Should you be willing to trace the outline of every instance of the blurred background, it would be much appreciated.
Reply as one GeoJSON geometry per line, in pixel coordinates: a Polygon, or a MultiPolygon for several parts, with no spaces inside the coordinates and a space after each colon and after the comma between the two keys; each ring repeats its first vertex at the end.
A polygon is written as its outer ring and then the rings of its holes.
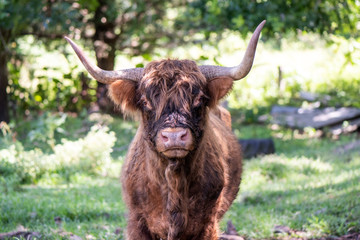
{"type": "Polygon", "coordinates": [[[144,66],[151,61],[166,58],[191,59],[202,65],[207,64],[227,66],[237,65],[241,61],[252,32],[263,19],[267,21],[262,33],[252,70],[246,78],[234,84],[234,88],[223,103],[232,113],[233,129],[239,139],[270,139],[274,145],[275,154],[269,155],[257,155],[245,161],[243,182],[238,198],[222,223],[223,231],[227,221],[231,220],[241,236],[247,239],[284,239],[291,237],[318,239],[331,236],[346,239],[353,239],[360,231],[360,144],[359,135],[360,113],[360,0],[354,0],[227,0],[176,0],[172,1],[152,0],[78,0],[0,0],[0,229],[0,233],[14,231],[40,235],[48,239],[70,239],[74,236],[84,239],[121,239],[126,225],[126,212],[118,179],[122,162],[138,123],[123,116],[107,98],[107,88],[90,77],[63,37],[68,36],[80,45],[99,67],[109,70],[144,66]]]}

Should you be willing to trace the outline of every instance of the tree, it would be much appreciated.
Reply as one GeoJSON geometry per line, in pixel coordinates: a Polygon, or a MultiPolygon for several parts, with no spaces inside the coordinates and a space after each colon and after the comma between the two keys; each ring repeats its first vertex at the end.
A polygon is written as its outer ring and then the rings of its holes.
{"type": "MultiPolygon", "coordinates": [[[[0,0],[0,67],[0,98],[1,102],[0,109],[0,121],[9,121],[7,88],[8,84],[8,65],[14,54],[13,46],[19,37],[30,34],[48,43],[56,39],[61,39],[65,34],[74,37],[80,37],[95,49],[98,64],[102,69],[113,70],[115,61],[115,52],[126,50],[131,56],[149,52],[157,46],[167,35],[164,27],[165,12],[167,7],[175,5],[177,1],[169,2],[162,0],[143,1],[139,0],[126,0],[122,1],[100,0],[61,1],[47,0],[38,1],[24,0],[0,0]]],[[[101,107],[109,109],[109,102],[105,100],[107,88],[100,83],[97,90],[98,102],[101,107]]],[[[46,44],[50,49],[54,49],[54,45],[46,44]]]]}
{"type": "MultiPolygon", "coordinates": [[[[65,35],[81,40],[95,52],[98,65],[104,69],[110,70],[114,68],[116,51],[125,52],[131,56],[140,55],[151,52],[155,47],[179,43],[187,37],[202,32],[205,40],[209,39],[210,33],[216,32],[220,34],[227,29],[239,31],[244,35],[251,31],[264,19],[268,20],[266,27],[263,32],[265,37],[274,37],[280,39],[283,34],[300,30],[316,32],[323,34],[330,33],[341,34],[345,36],[358,36],[360,32],[357,25],[360,14],[360,6],[358,1],[346,0],[306,0],[302,1],[286,0],[250,0],[246,1],[238,0],[194,0],[190,1],[182,0],[169,1],[161,0],[65,0],[60,1],[50,0],[33,1],[29,0],[0,0],[0,121],[9,121],[8,104],[8,69],[9,63],[14,57],[16,42],[19,37],[30,34],[46,42],[49,49],[55,49],[53,39],[61,39],[65,35]],[[170,9],[175,13],[171,20],[167,19],[170,9]]],[[[106,86],[99,84],[97,90],[98,103],[103,109],[110,105],[106,98],[106,86]]],[[[64,45],[65,40],[55,42],[64,45]]]]}
{"type": "Polygon", "coordinates": [[[8,76],[7,63],[9,52],[8,47],[7,49],[6,41],[3,35],[6,32],[0,31],[0,36],[1,40],[0,47],[0,106],[0,122],[3,121],[7,122],[9,121],[8,102],[6,88],[7,90],[8,80],[8,76]]]}
{"type": "Polygon", "coordinates": [[[32,14],[38,10],[38,6],[34,5],[34,11],[28,12],[27,9],[27,1],[20,1],[0,1],[0,104],[0,121],[9,121],[8,102],[7,92],[8,80],[8,70],[7,65],[12,53],[11,42],[13,42],[20,33],[23,30],[30,26],[31,18],[35,16],[32,14]]]}
{"type": "Polygon", "coordinates": [[[238,0],[230,0],[226,1],[218,0],[195,0],[190,3],[189,7],[185,11],[182,18],[178,20],[178,25],[186,26],[187,29],[201,31],[207,36],[212,32],[216,32],[220,33],[227,29],[238,31],[245,35],[250,31],[254,30],[258,23],[265,19],[267,20],[266,26],[262,32],[265,37],[279,37],[285,33],[294,32],[300,30],[312,32],[338,34],[349,36],[359,36],[358,22],[360,15],[360,5],[358,1],[348,0],[304,0],[300,1],[290,0],[250,0],[246,1],[238,0]]]}
{"type": "MultiPolygon", "coordinates": [[[[80,1],[81,8],[86,9],[92,17],[83,25],[88,29],[90,28],[95,30],[93,35],[89,34],[83,30],[82,39],[91,39],[94,46],[98,66],[103,69],[108,70],[113,70],[115,63],[115,56],[116,50],[122,51],[127,50],[130,55],[135,55],[144,54],[150,52],[158,45],[160,40],[166,36],[166,31],[163,26],[166,19],[165,13],[167,8],[176,4],[176,1],[170,2],[159,0],[146,1],[140,0],[117,1],[105,0],[99,0],[95,1],[80,1]]],[[[97,95],[97,103],[101,109],[112,110],[113,106],[107,97],[107,86],[98,82],[97,95]]]]}
{"type": "Polygon", "coordinates": [[[56,8],[51,8],[51,5],[55,2],[50,0],[42,1],[20,0],[4,0],[0,2],[0,104],[0,121],[9,121],[8,100],[8,96],[7,89],[9,80],[8,77],[8,64],[15,54],[16,42],[19,37],[30,34],[34,35],[38,38],[49,39],[55,39],[61,37],[64,33],[64,29],[70,29],[70,22],[73,20],[76,24],[81,17],[75,10],[70,8],[72,4],[69,2],[60,1],[56,3],[56,8]],[[64,22],[64,18],[69,20],[64,22]]]}

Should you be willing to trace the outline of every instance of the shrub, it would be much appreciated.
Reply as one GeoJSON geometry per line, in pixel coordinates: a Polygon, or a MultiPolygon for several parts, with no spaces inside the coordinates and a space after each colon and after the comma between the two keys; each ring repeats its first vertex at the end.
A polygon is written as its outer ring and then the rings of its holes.
{"type": "Polygon", "coordinates": [[[69,170],[85,172],[93,174],[105,174],[111,162],[111,156],[112,148],[116,140],[115,133],[108,131],[110,130],[106,127],[93,126],[87,136],[76,141],[70,141],[63,139],[61,144],[56,145],[54,149],[54,153],[48,157],[53,164],[54,170],[69,170]]]}
{"type": "Polygon", "coordinates": [[[29,151],[25,151],[23,145],[17,141],[13,143],[8,141],[5,149],[0,150],[0,182],[1,186],[0,191],[6,192],[18,188],[21,183],[35,183],[44,175],[55,173],[59,175],[69,183],[70,177],[76,173],[97,174],[107,174],[112,160],[111,156],[112,148],[116,140],[114,132],[109,132],[109,129],[105,127],[93,126],[90,131],[86,136],[75,141],[69,141],[63,138],[60,144],[55,145],[53,153],[48,154],[44,153],[38,148],[29,151]]]}

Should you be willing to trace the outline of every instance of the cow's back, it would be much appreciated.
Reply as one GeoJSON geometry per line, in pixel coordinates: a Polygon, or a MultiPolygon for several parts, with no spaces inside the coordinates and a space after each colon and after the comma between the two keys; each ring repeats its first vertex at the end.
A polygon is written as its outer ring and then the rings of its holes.
{"type": "Polygon", "coordinates": [[[223,107],[219,105],[210,111],[212,112],[212,113],[222,120],[225,123],[226,127],[227,125],[230,129],[232,125],[231,116],[231,115],[229,111],[223,107]]]}

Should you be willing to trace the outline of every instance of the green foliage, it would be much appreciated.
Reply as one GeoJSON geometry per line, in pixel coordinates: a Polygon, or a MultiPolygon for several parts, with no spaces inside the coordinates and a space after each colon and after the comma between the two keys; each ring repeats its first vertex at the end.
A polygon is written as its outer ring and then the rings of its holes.
{"type": "Polygon", "coordinates": [[[42,153],[38,149],[27,152],[25,152],[23,147],[21,143],[16,143],[9,146],[5,149],[0,150],[0,170],[2,174],[1,176],[3,185],[2,186],[4,191],[7,192],[11,189],[15,189],[19,187],[19,184],[33,182],[38,176],[43,168],[43,160],[42,153]]]}
{"type": "Polygon", "coordinates": [[[3,0],[0,4],[0,32],[2,35],[5,44],[9,44],[8,48],[13,47],[8,43],[13,43],[20,36],[31,34],[44,36],[49,33],[46,37],[53,38],[58,34],[63,34],[68,32],[71,27],[77,27],[81,21],[81,16],[78,10],[72,7],[71,3],[64,1],[57,1],[49,2],[41,0],[40,1],[22,0],[3,0]]]}
{"type": "Polygon", "coordinates": [[[329,96],[329,105],[333,106],[337,106],[354,107],[360,108],[360,103],[359,99],[360,93],[360,78],[356,79],[339,79],[336,81],[331,81],[328,83],[321,83],[315,91],[325,96],[329,96]]]}
{"type": "Polygon", "coordinates": [[[39,144],[37,142],[43,143],[47,143],[53,150],[55,146],[55,140],[54,136],[55,132],[62,132],[64,131],[61,127],[65,121],[67,116],[66,114],[61,114],[61,117],[59,118],[55,115],[50,115],[46,112],[45,114],[39,117],[38,121],[36,121],[35,125],[35,129],[29,131],[28,136],[30,141],[34,143],[34,145],[35,145],[39,144]]]}
{"type": "Polygon", "coordinates": [[[84,138],[73,141],[62,139],[60,143],[55,145],[54,133],[59,126],[64,123],[65,117],[56,118],[50,115],[44,115],[48,118],[42,116],[39,122],[44,121],[46,124],[44,129],[40,123],[37,129],[30,131],[29,135],[35,140],[37,139],[49,143],[50,148],[45,151],[50,153],[45,153],[39,148],[27,151],[24,148],[22,143],[18,141],[12,142],[5,139],[0,139],[3,144],[4,149],[0,150],[0,166],[1,180],[2,191],[7,192],[13,189],[17,189],[19,184],[30,183],[36,183],[42,179],[52,179],[56,182],[60,182],[64,181],[69,182],[71,178],[80,173],[84,173],[92,175],[97,174],[105,175],[111,172],[110,165],[112,161],[111,154],[115,141],[114,132],[110,132],[108,128],[100,128],[94,125],[84,138]]]}
{"type": "MultiPolygon", "coordinates": [[[[354,21],[357,17],[359,4],[349,1],[307,1],[299,3],[281,0],[275,1],[191,1],[189,8],[171,8],[183,5],[176,1],[170,4],[162,1],[117,1],[113,3],[109,1],[82,1],[72,4],[68,2],[52,2],[46,5],[44,1],[14,1],[10,1],[3,1],[1,6],[4,14],[4,29],[10,25],[6,22],[19,22],[19,27],[14,26],[13,34],[15,38],[10,39],[7,46],[12,52],[11,62],[8,64],[10,80],[7,90],[12,116],[19,117],[32,111],[49,110],[80,112],[85,108],[89,108],[90,103],[96,102],[96,82],[83,76],[76,67],[78,62],[73,60],[64,49],[65,41],[45,41],[46,50],[50,50],[57,46],[56,53],[63,52],[68,60],[68,66],[57,67],[36,65],[39,57],[26,49],[35,49],[39,37],[27,38],[19,38],[26,31],[42,34],[41,39],[56,38],[71,31],[76,38],[78,33],[93,28],[94,20],[105,27],[115,19],[117,24],[121,16],[137,16],[141,18],[129,17],[124,25],[116,25],[114,31],[118,43],[116,47],[120,50],[127,49],[126,54],[142,56],[131,64],[141,67],[156,57],[150,54],[157,45],[172,41],[177,44],[182,36],[169,34],[174,27],[179,34],[188,26],[197,35],[183,34],[187,40],[197,40],[201,39],[216,40],[216,56],[206,49],[211,48],[205,41],[199,46],[205,50],[197,54],[199,62],[224,65],[224,61],[220,61],[226,51],[235,51],[238,47],[233,41],[221,44],[219,40],[223,36],[235,40],[226,29],[235,30],[241,28],[241,32],[244,37],[248,31],[252,31],[256,24],[266,15],[269,21],[264,29],[264,37],[285,33],[289,27],[303,29],[303,35],[297,34],[310,49],[319,47],[303,37],[307,31],[317,31],[356,36],[352,34],[354,21]],[[23,11],[23,9],[32,9],[31,13],[20,14],[22,20],[16,21],[10,11],[23,11]],[[101,14],[95,17],[101,4],[113,6],[101,8],[101,14]],[[309,23],[323,21],[330,25],[312,25],[309,23]],[[23,22],[29,25],[25,30],[21,27],[23,22]],[[337,18],[342,19],[341,23],[333,24],[337,18]],[[178,19],[182,25],[175,24],[178,19]],[[146,11],[153,7],[155,11],[146,11]],[[179,39],[169,39],[175,36],[179,39]],[[25,85],[24,78],[28,78],[25,85]],[[22,62],[26,56],[26,61],[22,62]]],[[[333,106],[340,102],[344,106],[358,106],[357,96],[359,93],[356,87],[351,86],[358,83],[358,79],[337,77],[333,77],[329,82],[311,83],[315,79],[307,79],[306,85],[301,82],[302,75],[298,72],[286,72],[283,76],[285,87],[280,93],[278,85],[274,83],[277,77],[273,70],[261,85],[254,87],[252,82],[236,84],[229,98],[231,108],[241,109],[241,118],[250,123],[257,121],[258,116],[268,112],[271,105],[276,104],[302,105],[297,99],[300,90],[310,91],[333,96],[329,104],[333,106]],[[248,88],[256,89],[256,94],[248,88]]],[[[358,40],[351,38],[352,45],[346,46],[349,50],[343,51],[346,61],[333,64],[343,65],[344,69],[350,64],[357,64],[358,54],[358,40]]],[[[281,37],[280,42],[286,51],[296,46],[281,37]]],[[[169,52],[162,49],[155,49],[158,55],[168,58],[169,52]]],[[[340,48],[343,41],[333,37],[328,38],[340,48]]],[[[51,53],[42,50],[36,53],[47,55],[51,53]]],[[[179,50],[170,49],[178,54],[172,57],[179,57],[179,50]]],[[[53,56],[47,62],[57,61],[53,56]]],[[[312,42],[322,42],[319,37],[312,42]]],[[[237,36],[236,42],[244,41],[237,36]]],[[[195,54],[189,54],[185,57],[190,58],[195,54]]],[[[193,48],[184,50],[192,52],[193,48]]]]}
{"type": "Polygon", "coordinates": [[[35,22],[41,18],[40,14],[42,6],[41,1],[17,0],[5,0],[1,1],[0,8],[1,15],[0,16],[0,28],[2,33],[6,31],[10,31],[13,36],[20,34],[21,30],[27,29],[33,25],[31,24],[35,22]],[[28,10],[31,9],[31,11],[28,10]]]}
{"type": "Polygon", "coordinates": [[[184,12],[178,23],[178,27],[185,25],[189,29],[195,29],[202,32],[207,36],[212,32],[222,32],[226,29],[238,31],[245,37],[248,32],[252,32],[259,23],[266,18],[267,24],[262,33],[268,37],[275,37],[279,38],[282,34],[289,32],[295,32],[299,30],[312,32],[341,34],[346,35],[358,35],[358,28],[357,23],[359,18],[360,6],[357,1],[347,0],[338,1],[334,0],[318,1],[308,0],[304,1],[276,0],[269,1],[265,0],[251,1],[232,0],[230,1],[208,0],[197,0],[191,2],[189,7],[184,12]]]}
{"type": "Polygon", "coordinates": [[[75,141],[70,141],[63,139],[61,144],[56,145],[54,149],[54,154],[49,156],[56,168],[65,169],[70,171],[78,172],[79,169],[84,172],[92,174],[106,174],[111,160],[111,156],[112,148],[116,139],[114,132],[109,132],[109,128],[100,128],[96,126],[93,126],[88,134],[82,139],[75,141]]]}
{"type": "MultiPolygon", "coordinates": [[[[260,43],[257,53],[255,63],[249,75],[244,79],[234,83],[233,89],[227,98],[228,103],[235,120],[240,120],[246,123],[252,123],[257,122],[260,116],[269,114],[270,110],[273,105],[284,105],[300,107],[308,107],[311,103],[301,97],[301,92],[309,92],[314,94],[315,98],[314,102],[318,101],[319,107],[359,107],[360,102],[358,97],[360,93],[360,83],[358,63],[349,64],[343,54],[349,50],[353,49],[353,55],[354,59],[359,59],[359,53],[353,47],[353,42],[344,40],[343,38],[336,37],[338,44],[330,46],[322,39],[319,36],[307,34],[302,37],[302,41],[284,40],[282,42],[284,49],[280,50],[274,49],[268,44],[264,44],[260,43]]],[[[231,43],[240,41],[240,45],[245,45],[241,41],[240,37],[236,37],[231,33],[227,38],[219,41],[219,55],[223,55],[221,60],[222,64],[228,66],[233,62],[238,61],[235,54],[228,53],[228,48],[224,48],[223,45],[230,45],[231,43]]]]}
{"type": "MultiPolygon", "coordinates": [[[[17,67],[13,65],[10,65],[9,73],[10,79],[8,89],[8,91],[14,94],[9,95],[10,109],[13,109],[12,113],[13,117],[17,116],[21,117],[27,109],[27,114],[30,111],[53,110],[63,111],[80,112],[89,107],[91,103],[96,101],[96,82],[87,77],[82,73],[78,73],[76,66],[72,66],[69,73],[62,69],[49,67],[45,66],[39,70],[39,68],[35,69],[39,65],[36,64],[30,65],[26,71],[28,71],[30,80],[24,81],[21,77],[21,72],[25,70],[23,67],[17,67]]],[[[36,61],[37,57],[32,60],[28,59],[30,63],[36,61]]]]}
{"type": "MultiPolygon", "coordinates": [[[[87,46],[95,47],[97,59],[101,67],[108,69],[113,68],[115,51],[126,49],[130,55],[141,55],[151,52],[157,45],[169,42],[168,33],[171,29],[167,25],[167,17],[166,10],[179,3],[178,1],[141,1],[137,0],[121,1],[79,1],[75,2],[61,1],[48,1],[8,0],[1,3],[0,8],[0,49],[6,49],[5,59],[9,60],[8,65],[10,76],[9,86],[6,90],[8,79],[5,73],[1,80],[1,94],[9,94],[11,113],[12,117],[19,116],[26,110],[42,110],[49,109],[54,110],[79,112],[96,100],[95,90],[97,86],[96,82],[91,82],[83,76],[74,74],[73,64],[69,63],[70,71],[46,66],[42,68],[38,67],[29,70],[29,77],[32,87],[24,87],[21,83],[21,71],[24,65],[28,65],[33,54],[22,50],[30,44],[34,49],[37,44],[42,43],[47,50],[61,52],[68,56],[64,49],[66,42],[63,38],[64,34],[74,38],[81,38],[87,41],[87,46]],[[56,76],[50,78],[51,72],[57,72],[56,76]],[[25,35],[30,35],[34,38],[24,38],[25,35]],[[75,79],[80,79],[80,81],[71,81],[75,79]],[[92,41],[97,41],[95,45],[92,41]]],[[[8,111],[2,105],[1,110],[8,111]]]]}
{"type": "MultiPolygon", "coordinates": [[[[94,35],[89,39],[103,42],[109,49],[116,46],[116,50],[125,51],[132,56],[142,55],[153,51],[155,47],[169,42],[169,38],[172,38],[175,30],[168,27],[170,21],[166,13],[166,10],[185,3],[177,0],[173,1],[155,0],[150,1],[134,0],[128,0],[124,1],[120,0],[113,1],[109,0],[102,1],[96,0],[90,1],[78,1],[78,6],[82,13],[85,13],[83,17],[83,25],[78,28],[81,32],[86,31],[90,28],[95,30],[94,35]]],[[[95,45],[95,50],[104,51],[98,48],[100,43],[99,42],[95,45]]],[[[86,34],[82,34],[82,38],[90,38],[86,34]]],[[[105,58],[104,56],[99,58],[105,58]]]]}

